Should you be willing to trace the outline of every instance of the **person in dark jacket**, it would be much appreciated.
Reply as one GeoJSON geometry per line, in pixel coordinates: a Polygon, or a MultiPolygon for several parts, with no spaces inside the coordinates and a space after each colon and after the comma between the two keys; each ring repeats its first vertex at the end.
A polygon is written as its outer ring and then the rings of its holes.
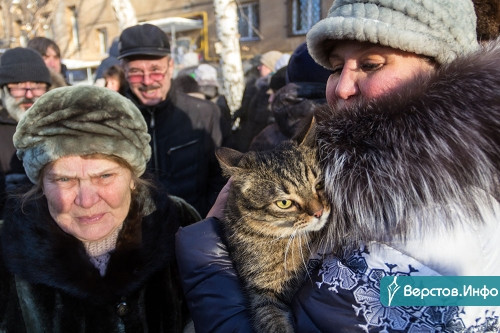
{"type": "MultiPolygon", "coordinates": [[[[396,282],[396,278],[431,276],[500,276],[500,204],[499,200],[500,152],[500,38],[480,46],[477,40],[474,6],[471,0],[436,0],[429,2],[391,0],[335,0],[327,17],[314,25],[307,34],[308,49],[314,60],[332,72],[325,87],[328,105],[315,111],[315,133],[318,146],[318,160],[325,172],[325,190],[332,206],[331,220],[324,231],[321,245],[310,258],[308,278],[298,290],[290,306],[296,332],[494,332],[500,331],[499,307],[492,303],[475,306],[462,306],[458,297],[452,297],[440,302],[441,306],[389,304],[383,302],[382,297],[398,290],[400,296],[409,284],[396,282]],[[383,279],[395,282],[392,289],[383,287],[383,279]]],[[[222,211],[215,208],[204,221],[180,230],[176,236],[178,260],[184,288],[195,326],[201,332],[251,332],[247,303],[219,230],[222,211]]]]}
{"type": "Polygon", "coordinates": [[[308,52],[305,41],[296,48],[290,58],[288,64],[273,75],[270,86],[273,92],[270,98],[271,111],[274,117],[274,122],[269,125],[256,136],[255,136],[250,145],[249,150],[260,150],[271,149],[281,142],[293,138],[302,129],[308,126],[313,116],[314,110],[317,106],[326,104],[325,90],[327,80],[331,72],[318,64],[313,60],[308,52]],[[280,77],[279,72],[285,70],[284,82],[275,79],[280,77]]]}
{"type": "Polygon", "coordinates": [[[120,66],[120,61],[118,60],[119,52],[119,40],[116,36],[109,47],[108,52],[108,56],[101,61],[95,72],[95,79],[94,84],[98,86],[102,86],[103,84],[104,74],[107,69],[115,65],[120,66]]]}
{"type": "Polygon", "coordinates": [[[230,110],[225,95],[221,93],[218,77],[217,70],[213,65],[202,63],[195,68],[192,74],[198,83],[201,93],[203,93],[206,99],[211,101],[217,105],[221,112],[221,130],[223,135],[222,146],[226,145],[231,134],[231,123],[232,123],[230,110]]]}
{"type": "Polygon", "coordinates": [[[19,195],[8,199],[9,210],[6,214],[0,233],[0,332],[86,332],[90,333],[147,332],[182,332],[189,319],[188,313],[179,282],[174,256],[174,235],[179,226],[191,224],[200,218],[195,209],[183,200],[160,191],[146,174],[146,164],[151,155],[150,140],[146,124],[140,112],[130,100],[109,89],[90,86],[58,88],[47,93],[34,104],[20,121],[14,136],[14,144],[31,183],[31,190],[19,189],[19,195]]]}
{"type": "Polygon", "coordinates": [[[269,84],[272,77],[279,68],[275,68],[277,62],[283,55],[284,53],[274,50],[263,53],[259,59],[258,71],[260,76],[254,80],[252,79],[246,83],[242,99],[241,107],[233,115],[234,121],[238,123],[238,128],[232,133],[230,138],[227,142],[227,146],[242,152],[248,151],[251,142],[256,135],[268,125],[272,122],[272,115],[269,109],[269,84]]]}
{"type": "Polygon", "coordinates": [[[174,63],[170,55],[170,45],[166,34],[159,28],[149,23],[130,27],[124,30],[119,37],[119,55],[129,86],[126,96],[138,106],[146,121],[151,138],[152,157],[148,167],[169,192],[184,199],[191,204],[204,216],[214,201],[224,182],[214,153],[215,149],[221,145],[222,137],[220,126],[220,110],[214,103],[187,95],[172,87],[172,77],[174,70],[174,63]]]}
{"type": "Polygon", "coordinates": [[[11,166],[11,162],[15,154],[15,150],[12,138],[16,128],[17,123],[27,109],[43,94],[51,87],[52,81],[51,76],[40,54],[33,49],[17,47],[6,51],[2,56],[0,63],[0,94],[2,103],[0,110],[0,217],[0,221],[6,195],[5,188],[6,178],[15,177],[11,166]]]}

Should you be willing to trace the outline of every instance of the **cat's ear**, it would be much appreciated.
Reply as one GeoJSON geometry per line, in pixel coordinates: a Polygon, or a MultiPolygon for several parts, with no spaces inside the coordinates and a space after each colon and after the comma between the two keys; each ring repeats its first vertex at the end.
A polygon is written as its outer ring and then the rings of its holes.
{"type": "Polygon", "coordinates": [[[232,169],[237,167],[244,154],[236,150],[226,147],[221,147],[217,149],[216,148],[215,154],[220,164],[222,169],[230,172],[232,169]]]}
{"type": "Polygon", "coordinates": [[[299,130],[292,140],[294,140],[300,145],[311,147],[314,147],[316,144],[316,132],[315,128],[316,126],[316,122],[314,116],[312,116],[307,123],[305,123],[301,130],[299,130]]]}

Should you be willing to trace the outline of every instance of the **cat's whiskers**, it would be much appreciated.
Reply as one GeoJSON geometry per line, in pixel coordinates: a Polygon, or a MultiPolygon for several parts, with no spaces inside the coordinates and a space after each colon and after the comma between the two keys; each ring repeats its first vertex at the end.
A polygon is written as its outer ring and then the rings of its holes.
{"type": "MultiPolygon", "coordinates": [[[[311,242],[307,241],[309,242],[306,242],[308,256],[306,259],[303,253],[302,254],[302,259],[304,267],[307,267],[307,264],[309,260],[312,253],[313,253],[313,249],[311,247],[311,242]]],[[[310,275],[310,273],[308,269],[306,269],[306,273],[309,279],[312,279],[310,275]]],[[[301,250],[302,252],[302,248],[301,246],[301,250]]]]}
{"type": "MultiPolygon", "coordinates": [[[[294,230],[292,234],[289,236],[287,244],[285,250],[284,262],[284,266],[285,270],[288,270],[287,265],[287,259],[290,248],[296,236],[296,230],[294,230]]],[[[293,251],[292,251],[291,255],[293,256],[293,251]]],[[[291,248],[293,249],[293,247],[291,248]]]]}
{"type": "MultiPolygon", "coordinates": [[[[287,245],[285,250],[284,265],[285,269],[287,269],[287,259],[289,252],[291,253],[289,254],[293,256],[295,255],[300,255],[300,258],[305,268],[307,265],[306,260],[302,246],[302,242],[304,241],[304,237],[308,238],[304,235],[304,234],[300,232],[301,227],[295,227],[292,233],[288,238],[288,240],[287,245]],[[299,253],[295,254],[293,250],[296,248],[299,250],[299,253]],[[292,246],[294,241],[298,242],[298,246],[292,246]],[[289,250],[291,249],[291,252],[289,250]]],[[[306,245],[309,250],[310,250],[310,245],[306,238],[306,245]]],[[[294,271],[297,268],[293,268],[294,271]]]]}

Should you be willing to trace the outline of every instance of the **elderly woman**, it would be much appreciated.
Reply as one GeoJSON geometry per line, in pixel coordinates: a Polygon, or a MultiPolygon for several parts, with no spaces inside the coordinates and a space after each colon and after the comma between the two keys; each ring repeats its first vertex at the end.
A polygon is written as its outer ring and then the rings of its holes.
{"type": "Polygon", "coordinates": [[[28,177],[35,187],[23,196],[10,199],[1,232],[0,245],[0,332],[181,332],[188,318],[176,272],[174,249],[174,235],[179,226],[190,224],[198,219],[196,211],[179,199],[162,195],[143,174],[151,154],[146,124],[137,108],[128,100],[117,93],[105,88],[79,86],[58,88],[47,93],[30,108],[19,123],[14,138],[18,156],[22,161],[28,177]]]}
{"type": "MultiPolygon", "coordinates": [[[[313,26],[306,38],[312,58],[332,72],[327,82],[326,95],[329,106],[316,113],[316,132],[321,162],[325,171],[325,189],[332,205],[332,220],[325,231],[323,252],[310,263],[316,264],[290,306],[297,332],[455,332],[459,331],[498,332],[500,328],[499,309],[487,306],[467,307],[385,307],[380,300],[380,281],[382,277],[457,275],[500,276],[500,207],[499,203],[500,145],[500,39],[480,47],[476,35],[476,17],[472,0],[335,0],[326,19],[313,26]]],[[[213,217],[177,232],[177,245],[181,274],[195,326],[205,332],[228,331],[251,332],[245,298],[239,292],[239,282],[223,245],[217,220],[213,217]],[[183,258],[197,258],[187,265],[183,258]]],[[[210,214],[221,218],[215,206],[210,214]]]]}

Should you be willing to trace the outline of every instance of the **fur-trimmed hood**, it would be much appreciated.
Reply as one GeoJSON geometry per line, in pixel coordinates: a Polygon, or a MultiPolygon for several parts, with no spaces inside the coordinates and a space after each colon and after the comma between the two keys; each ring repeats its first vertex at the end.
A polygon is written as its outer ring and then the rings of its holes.
{"type": "Polygon", "coordinates": [[[328,107],[323,108],[316,113],[317,136],[321,154],[320,159],[325,169],[326,187],[333,204],[332,215],[336,217],[331,227],[329,240],[338,246],[373,240],[387,240],[396,235],[406,237],[411,230],[430,231],[438,224],[451,228],[459,224],[478,225],[491,222],[498,223],[498,210],[500,163],[500,38],[477,52],[458,59],[441,69],[431,77],[419,77],[388,96],[337,112],[328,107]]]}

